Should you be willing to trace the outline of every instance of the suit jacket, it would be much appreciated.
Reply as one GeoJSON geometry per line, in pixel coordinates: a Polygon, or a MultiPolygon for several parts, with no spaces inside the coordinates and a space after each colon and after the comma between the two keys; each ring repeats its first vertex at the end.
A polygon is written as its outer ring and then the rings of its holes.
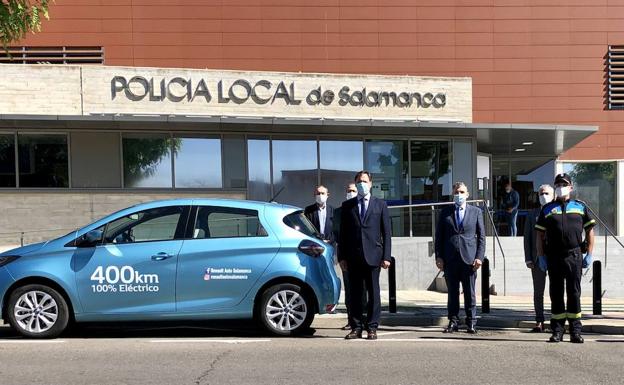
{"type": "Polygon", "coordinates": [[[455,213],[456,209],[456,205],[449,205],[442,210],[439,217],[436,228],[435,245],[435,252],[436,258],[440,258],[444,260],[445,264],[454,262],[458,253],[465,263],[471,265],[475,259],[483,260],[485,251],[485,235],[483,215],[480,209],[471,205],[466,205],[462,226],[458,226],[455,213]]]}
{"type": "Polygon", "coordinates": [[[358,202],[359,197],[344,201],[341,207],[340,232],[338,243],[339,252],[338,257],[340,261],[355,262],[364,260],[369,266],[380,266],[383,260],[391,261],[391,223],[386,202],[371,195],[367,211],[362,221],[360,217],[358,202]]]}
{"type": "Polygon", "coordinates": [[[527,218],[525,222],[524,229],[524,246],[525,262],[531,262],[536,263],[538,255],[537,256],[536,239],[535,230],[535,226],[537,219],[540,214],[541,208],[537,208],[532,211],[528,213],[527,218]]]}
{"type": "Polygon", "coordinates": [[[308,206],[304,209],[304,214],[313,224],[320,234],[323,234],[324,239],[333,242],[334,238],[333,224],[334,208],[326,203],[326,216],[325,225],[324,229],[320,229],[319,210],[319,206],[315,203],[308,206]]]}

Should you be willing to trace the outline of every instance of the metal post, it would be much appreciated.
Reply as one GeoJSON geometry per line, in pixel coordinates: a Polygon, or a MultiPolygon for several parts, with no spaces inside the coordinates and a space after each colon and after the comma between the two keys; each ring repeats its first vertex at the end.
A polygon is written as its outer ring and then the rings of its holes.
{"type": "Polygon", "coordinates": [[[20,245],[23,246],[24,246],[24,232],[21,232],[20,239],[20,245]]]}
{"type": "Polygon", "coordinates": [[[389,296],[389,313],[397,313],[396,294],[396,261],[394,257],[391,257],[391,261],[390,266],[388,269],[388,274],[389,296]]]}
{"type": "Polygon", "coordinates": [[[605,264],[605,269],[607,266],[607,261],[608,249],[607,245],[608,237],[608,233],[609,232],[605,231],[605,237],[604,248],[605,254],[604,258],[605,264]]]}
{"type": "Polygon", "coordinates": [[[490,313],[490,295],[489,286],[490,288],[489,279],[490,276],[489,259],[485,258],[482,265],[482,285],[481,289],[482,301],[482,306],[481,313],[490,313]]]}
{"type": "Polygon", "coordinates": [[[601,282],[601,261],[593,261],[593,277],[592,281],[593,285],[593,315],[602,315],[602,306],[601,299],[602,295],[601,282]]]}

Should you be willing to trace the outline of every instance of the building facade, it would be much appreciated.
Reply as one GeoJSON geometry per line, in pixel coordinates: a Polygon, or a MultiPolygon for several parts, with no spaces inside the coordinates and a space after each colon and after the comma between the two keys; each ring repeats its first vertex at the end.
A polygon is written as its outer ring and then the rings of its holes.
{"type": "MultiPolygon", "coordinates": [[[[0,73],[5,85],[21,63],[82,64],[80,73],[105,73],[81,78],[52,75],[53,87],[39,89],[48,107],[35,107],[32,74],[22,74],[25,98],[2,112],[3,142],[13,150],[14,163],[2,161],[3,198],[14,196],[42,210],[62,211],[80,201],[81,214],[63,215],[59,230],[133,200],[184,194],[229,196],[266,200],[286,186],[276,200],[301,205],[312,200],[311,189],[315,183],[328,184],[337,201],[346,176],[363,167],[375,172],[377,192],[392,204],[421,203],[449,199],[449,181],[466,178],[475,196],[488,199],[496,210],[505,181],[512,181],[521,196],[523,210],[533,206],[538,185],[550,182],[554,173],[562,170],[572,173],[578,185],[577,191],[611,227],[624,234],[623,206],[616,191],[623,180],[624,136],[618,93],[618,50],[624,39],[624,1],[560,1],[547,3],[523,0],[379,1],[263,1],[117,1],[107,6],[98,1],[56,0],[40,33],[15,44],[0,73]],[[350,103],[353,91],[427,93],[425,89],[401,86],[431,76],[437,86],[450,80],[455,85],[430,94],[426,108],[412,95],[410,101],[421,106],[413,116],[400,107],[378,116],[350,103]],[[183,106],[193,102],[167,100],[153,101],[163,96],[161,80],[191,79],[188,69],[206,69],[196,77],[205,79],[212,103],[226,97],[231,101],[201,111],[183,106]],[[461,100],[471,111],[441,113],[439,92],[449,103],[461,100]],[[237,97],[246,97],[247,87],[272,93],[238,103],[237,97]],[[234,98],[228,98],[226,79],[248,81],[237,85],[234,98]],[[467,78],[471,97],[451,96],[467,78]],[[257,81],[267,80],[275,87],[288,78],[278,96],[257,81]],[[350,85],[346,109],[339,105],[342,83],[350,85]],[[86,94],[109,104],[84,106],[86,94]],[[316,110],[305,99],[318,87],[318,94],[316,110]],[[331,104],[323,105],[326,88],[335,93],[331,104]],[[195,165],[220,163],[208,173],[195,165]],[[46,171],[29,173],[37,159],[46,171]],[[84,87],[70,95],[57,92],[77,86],[84,87]],[[61,160],[36,155],[48,151],[61,160]],[[344,76],[325,75],[306,83],[318,73],[344,76]],[[300,86],[292,93],[289,87],[294,82],[300,86]],[[271,97],[276,103],[257,104],[271,97]],[[287,104],[290,97],[302,105],[287,104]],[[50,196],[59,202],[49,207],[50,196]],[[220,96],[217,82],[224,81],[220,96]]],[[[395,235],[427,235],[430,212],[397,209],[395,235]]],[[[176,81],[171,86],[173,98],[207,99],[203,86],[176,81]]],[[[0,86],[2,98],[17,92],[0,86]]]]}

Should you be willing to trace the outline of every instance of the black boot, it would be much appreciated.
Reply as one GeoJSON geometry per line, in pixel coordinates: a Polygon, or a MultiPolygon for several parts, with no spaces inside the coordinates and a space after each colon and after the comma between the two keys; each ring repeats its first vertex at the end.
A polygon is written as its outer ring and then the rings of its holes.
{"type": "Polygon", "coordinates": [[[549,342],[557,343],[563,341],[563,331],[554,331],[552,335],[549,340],[549,342]]]}
{"type": "Polygon", "coordinates": [[[580,333],[572,333],[570,338],[570,342],[575,343],[584,343],[584,340],[580,333]]]}

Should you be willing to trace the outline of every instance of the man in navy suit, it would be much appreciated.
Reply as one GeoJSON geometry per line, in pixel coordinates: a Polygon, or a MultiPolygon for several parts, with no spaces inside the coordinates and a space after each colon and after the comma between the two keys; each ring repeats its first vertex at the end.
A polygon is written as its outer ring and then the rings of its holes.
{"type": "Polygon", "coordinates": [[[475,288],[477,272],[481,265],[484,258],[485,246],[485,232],[482,212],[479,208],[465,204],[468,197],[468,190],[464,182],[456,182],[453,186],[453,195],[455,204],[445,207],[440,214],[437,224],[435,238],[435,246],[436,264],[439,269],[444,271],[445,278],[448,290],[448,315],[449,323],[444,333],[452,333],[458,331],[459,313],[459,287],[460,281],[464,292],[464,306],[466,314],[467,333],[476,334],[476,297],[475,288]]]}
{"type": "Polygon", "coordinates": [[[316,203],[306,207],[303,214],[310,220],[320,234],[322,239],[331,243],[334,242],[333,217],[334,213],[334,208],[326,203],[329,197],[329,191],[325,186],[320,185],[315,188],[314,193],[316,203]]]}
{"type": "Polygon", "coordinates": [[[341,209],[339,249],[338,257],[342,269],[348,271],[350,288],[349,319],[351,331],[345,338],[350,339],[362,338],[362,329],[366,327],[368,340],[377,340],[377,330],[379,323],[381,311],[380,289],[379,282],[380,268],[386,269],[390,266],[391,254],[391,225],[387,205],[384,201],[371,195],[372,177],[368,171],[359,171],[354,178],[358,192],[357,196],[342,203],[341,209]],[[367,321],[365,325],[363,321],[363,311],[361,302],[363,286],[367,289],[367,321]]]}

